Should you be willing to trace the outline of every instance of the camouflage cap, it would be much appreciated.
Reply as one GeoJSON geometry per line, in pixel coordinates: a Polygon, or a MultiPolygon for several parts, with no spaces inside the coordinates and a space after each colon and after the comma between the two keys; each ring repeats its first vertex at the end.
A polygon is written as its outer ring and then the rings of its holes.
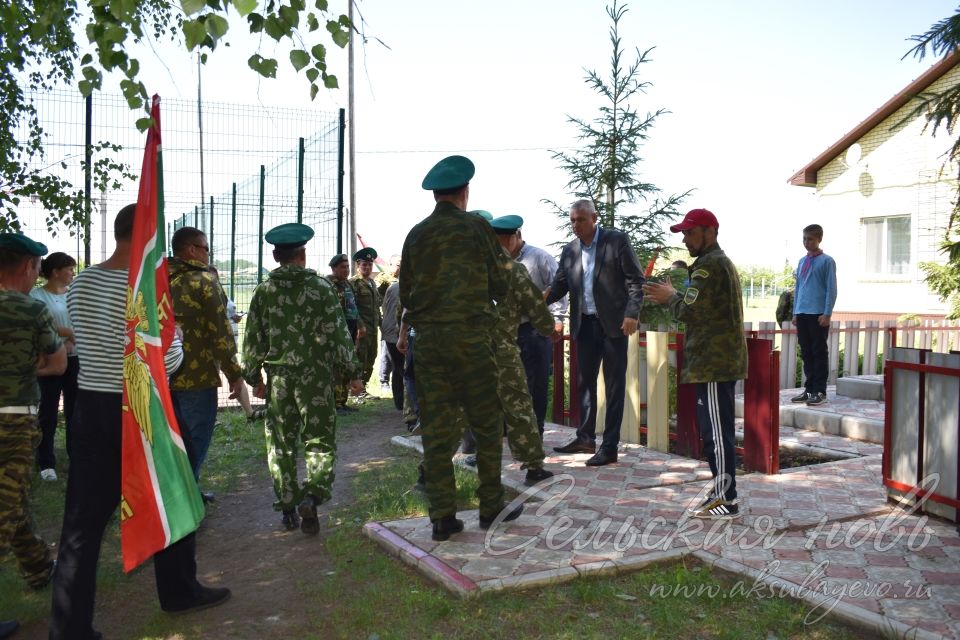
{"type": "Polygon", "coordinates": [[[475,167],[472,161],[463,156],[456,155],[445,158],[432,167],[423,180],[422,189],[431,191],[456,189],[469,183],[475,173],[475,167]]]}
{"type": "Polygon", "coordinates": [[[494,231],[499,234],[506,234],[515,233],[523,224],[523,218],[518,215],[507,215],[496,218],[491,221],[491,225],[494,231]]]}
{"type": "Polygon", "coordinates": [[[491,213],[485,210],[473,210],[471,213],[477,214],[489,222],[493,220],[493,217],[491,213]]]}
{"type": "Polygon", "coordinates": [[[335,256],[329,261],[328,266],[332,268],[344,262],[348,262],[348,256],[344,253],[340,253],[335,256]]]}
{"type": "Polygon", "coordinates": [[[368,261],[372,261],[376,259],[378,254],[377,254],[376,250],[371,247],[366,247],[359,250],[354,254],[353,259],[356,262],[368,261]]]}
{"type": "Polygon", "coordinates": [[[280,247],[296,248],[305,245],[314,235],[314,230],[308,226],[300,223],[287,223],[275,227],[269,230],[264,237],[267,243],[280,247]]]}
{"type": "Polygon", "coordinates": [[[19,233],[5,232],[0,234],[0,250],[6,250],[15,253],[20,253],[35,256],[45,256],[48,252],[47,247],[43,244],[35,241],[25,235],[19,233]]]}

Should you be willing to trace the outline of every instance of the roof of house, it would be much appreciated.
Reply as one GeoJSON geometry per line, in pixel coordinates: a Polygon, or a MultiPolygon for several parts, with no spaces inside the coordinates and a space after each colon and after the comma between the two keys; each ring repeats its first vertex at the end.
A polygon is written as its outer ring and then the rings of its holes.
{"type": "Polygon", "coordinates": [[[817,182],[817,172],[846,149],[932,84],[960,62],[960,49],[935,64],[894,96],[858,125],[792,176],[788,181],[791,185],[815,187],[817,182]]]}

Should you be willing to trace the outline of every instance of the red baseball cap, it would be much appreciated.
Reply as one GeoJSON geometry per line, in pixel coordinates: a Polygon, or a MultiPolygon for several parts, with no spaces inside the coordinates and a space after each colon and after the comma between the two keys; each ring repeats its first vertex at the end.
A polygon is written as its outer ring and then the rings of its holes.
{"type": "Polygon", "coordinates": [[[670,231],[675,233],[695,227],[700,226],[706,227],[719,228],[719,224],[714,214],[710,211],[706,209],[701,208],[688,211],[683,220],[679,223],[670,227],[670,231]]]}

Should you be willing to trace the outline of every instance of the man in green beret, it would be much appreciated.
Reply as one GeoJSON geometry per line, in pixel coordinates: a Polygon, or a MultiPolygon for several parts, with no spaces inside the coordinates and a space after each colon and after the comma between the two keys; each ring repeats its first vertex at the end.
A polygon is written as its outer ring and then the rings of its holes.
{"type": "Polygon", "coordinates": [[[361,380],[366,384],[371,376],[379,344],[378,333],[381,322],[381,299],[377,289],[377,285],[372,276],[373,264],[378,254],[372,247],[366,247],[357,251],[353,257],[357,267],[355,275],[350,278],[349,283],[353,291],[359,315],[357,347],[357,355],[362,367],[361,380]]]}
{"type": "Polygon", "coordinates": [[[290,531],[298,526],[306,534],[315,535],[319,532],[318,505],[330,499],[335,467],[335,404],[333,388],[336,372],[347,371],[352,391],[359,393],[363,387],[359,379],[360,368],[340,304],[332,285],[306,266],[305,244],[314,234],[306,225],[291,223],[272,228],[265,236],[267,242],[274,245],[273,257],[280,264],[255,291],[250,304],[243,349],[243,377],[253,388],[254,396],[268,400],[265,421],[268,461],[277,500],[273,506],[282,512],[282,523],[290,531]],[[306,476],[302,486],[298,483],[297,452],[302,444],[306,465],[306,476]],[[265,383],[262,377],[261,369],[268,375],[265,383]]]}
{"type": "MultiPolygon", "coordinates": [[[[16,559],[20,572],[30,587],[40,589],[48,584],[54,567],[48,545],[34,532],[29,509],[28,496],[36,450],[41,437],[37,419],[40,394],[37,375],[62,375],[67,365],[66,351],[49,310],[44,303],[28,296],[39,274],[41,257],[48,252],[45,246],[21,234],[1,233],[0,238],[0,548],[9,548],[16,559]]],[[[0,623],[15,629],[15,623],[0,623]]]]}
{"type": "Polygon", "coordinates": [[[489,226],[479,214],[466,212],[474,164],[463,156],[450,156],[433,167],[424,179],[421,187],[432,192],[437,205],[431,215],[412,228],[403,245],[400,278],[400,301],[406,310],[405,319],[417,332],[414,352],[423,439],[425,478],[433,540],[442,541],[463,530],[463,522],[456,518],[455,480],[451,455],[462,432],[457,422],[461,410],[477,441],[479,516],[480,527],[485,529],[502,520],[513,520],[521,514],[522,506],[505,510],[501,471],[503,416],[497,394],[497,374],[492,335],[497,316],[494,300],[500,300],[508,293],[510,261],[506,260],[489,226]]]}
{"type": "MultiPolygon", "coordinates": [[[[352,287],[348,283],[350,268],[350,261],[346,253],[340,253],[332,258],[328,264],[332,272],[324,277],[334,288],[345,316],[347,325],[352,341],[356,344],[358,329],[358,321],[359,315],[352,287]]],[[[349,377],[346,371],[340,371],[336,376],[336,382],[334,390],[337,415],[346,415],[357,410],[347,405],[348,395],[349,377]]]]}
{"type": "MultiPolygon", "coordinates": [[[[527,470],[525,484],[531,486],[554,475],[543,467],[544,455],[541,435],[517,341],[517,333],[523,317],[541,336],[550,337],[556,330],[554,318],[546,304],[541,290],[535,285],[523,263],[515,263],[510,271],[511,285],[507,296],[497,302],[499,316],[494,333],[499,380],[498,393],[503,409],[508,440],[514,458],[527,470]]],[[[508,248],[523,222],[519,216],[511,215],[493,219],[490,224],[507,257],[509,257],[508,248]]]]}

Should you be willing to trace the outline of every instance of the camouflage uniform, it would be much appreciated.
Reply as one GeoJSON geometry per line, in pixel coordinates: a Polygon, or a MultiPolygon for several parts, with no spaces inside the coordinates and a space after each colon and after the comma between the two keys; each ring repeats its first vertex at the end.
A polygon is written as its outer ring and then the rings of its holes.
{"type": "Polygon", "coordinates": [[[412,229],[404,242],[400,280],[400,297],[407,322],[417,330],[414,354],[423,438],[426,485],[431,520],[436,521],[456,514],[455,485],[451,455],[462,432],[456,420],[462,409],[478,443],[478,461],[480,516],[493,519],[503,507],[503,491],[500,479],[502,448],[502,412],[497,394],[497,373],[491,333],[498,314],[491,299],[502,299],[509,287],[508,272],[512,264],[504,255],[487,222],[477,214],[464,212],[449,202],[440,201],[432,214],[412,229]]]}
{"type": "Polygon", "coordinates": [[[177,323],[183,333],[183,365],[170,379],[171,397],[179,425],[187,431],[190,460],[194,475],[199,479],[200,469],[207,456],[215,426],[217,407],[217,390],[221,385],[220,370],[232,384],[241,377],[232,325],[226,313],[227,299],[216,277],[205,263],[175,257],[168,260],[170,291],[177,323]]]}
{"type": "MultiPolygon", "coordinates": [[[[41,438],[35,410],[33,415],[0,413],[0,549],[9,548],[15,557],[20,571],[29,585],[38,589],[48,582],[52,568],[52,560],[48,546],[34,531],[28,509],[29,488],[33,470],[35,452],[41,438]]],[[[45,304],[17,291],[0,290],[0,398],[0,407],[37,406],[41,398],[36,373],[39,354],[53,354],[61,348],[62,344],[50,313],[45,304]]]]}
{"type": "Polygon", "coordinates": [[[334,288],[314,271],[292,264],[285,264],[272,271],[267,280],[257,287],[250,304],[243,349],[244,378],[252,387],[262,383],[261,367],[267,372],[267,405],[265,429],[269,468],[273,478],[277,510],[291,510],[307,495],[313,495],[319,503],[330,499],[335,467],[335,410],[333,394],[333,378],[342,370],[355,379],[359,373],[359,365],[334,288]],[[306,462],[306,477],[301,488],[297,479],[297,453],[302,442],[306,462]]]}
{"type": "Polygon", "coordinates": [[[397,277],[396,277],[387,271],[379,272],[374,280],[380,299],[382,300],[387,289],[392,284],[397,281],[397,277]]]}
{"type": "MultiPolygon", "coordinates": [[[[332,285],[337,296],[344,314],[352,341],[355,339],[356,330],[358,319],[358,312],[352,288],[346,281],[337,280],[328,274],[322,277],[332,285]]],[[[349,397],[348,386],[350,378],[345,371],[335,376],[334,394],[336,406],[341,407],[345,406],[349,397]]]]}
{"type": "Polygon", "coordinates": [[[513,457],[522,464],[522,468],[542,468],[544,457],[542,442],[516,338],[521,316],[529,317],[531,323],[540,335],[549,336],[554,332],[554,320],[540,291],[532,281],[526,268],[521,263],[515,263],[510,271],[510,290],[502,300],[498,300],[497,309],[499,316],[494,329],[495,353],[499,376],[498,392],[505,420],[508,441],[513,457]]]}
{"type": "Polygon", "coordinates": [[[696,384],[698,423],[705,453],[715,480],[714,495],[731,501],[736,498],[735,457],[734,390],[736,381],[745,378],[747,373],[747,356],[743,325],[742,297],[737,269],[717,244],[705,250],[689,268],[690,276],[689,286],[684,293],[676,293],[667,303],[676,319],[685,324],[683,368],[680,373],[680,382],[696,384]],[[729,478],[729,484],[725,484],[725,476],[729,478]]]}
{"type": "Polygon", "coordinates": [[[359,275],[355,275],[348,280],[354,294],[359,315],[359,326],[365,328],[366,335],[357,341],[357,355],[362,367],[361,379],[365,384],[372,375],[374,363],[379,345],[378,332],[381,322],[381,301],[375,284],[359,275]]]}

